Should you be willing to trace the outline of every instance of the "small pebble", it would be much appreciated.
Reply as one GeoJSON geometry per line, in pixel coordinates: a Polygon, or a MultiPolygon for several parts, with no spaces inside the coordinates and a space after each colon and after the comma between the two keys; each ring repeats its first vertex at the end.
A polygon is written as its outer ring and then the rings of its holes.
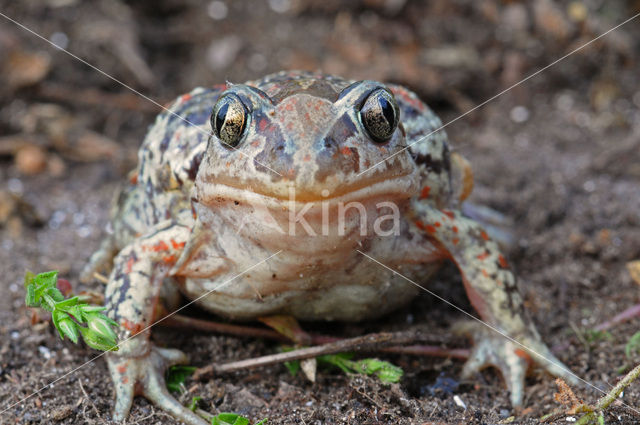
{"type": "Polygon", "coordinates": [[[454,395],[453,398],[454,401],[456,405],[464,409],[464,410],[468,409],[466,405],[458,395],[454,395]]]}
{"type": "Polygon", "coordinates": [[[228,14],[228,7],[224,2],[220,1],[212,1],[207,8],[207,12],[210,17],[215,20],[222,20],[226,18],[228,14]]]}
{"type": "Polygon", "coordinates": [[[52,357],[52,353],[51,352],[47,347],[43,346],[39,346],[38,349],[40,353],[44,358],[48,360],[49,359],[52,357]]]}
{"type": "Polygon", "coordinates": [[[18,150],[14,159],[17,168],[23,175],[33,175],[38,174],[45,170],[47,163],[47,157],[45,152],[39,147],[31,145],[28,145],[18,150]]]}
{"type": "Polygon", "coordinates": [[[528,120],[530,115],[529,111],[526,107],[522,106],[515,106],[510,112],[510,116],[511,120],[517,123],[522,123],[528,120]]]}
{"type": "Polygon", "coordinates": [[[71,406],[69,405],[63,405],[54,410],[51,415],[54,420],[59,421],[63,420],[70,416],[72,414],[73,410],[71,406]]]}

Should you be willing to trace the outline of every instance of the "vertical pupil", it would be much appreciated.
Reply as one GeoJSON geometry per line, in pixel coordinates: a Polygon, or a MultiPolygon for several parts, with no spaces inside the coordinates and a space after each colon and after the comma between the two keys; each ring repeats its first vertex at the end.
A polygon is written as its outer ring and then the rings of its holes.
{"type": "Polygon", "coordinates": [[[388,100],[383,96],[378,97],[378,101],[383,113],[386,120],[390,128],[393,128],[395,121],[394,110],[392,106],[388,100]]]}
{"type": "Polygon", "coordinates": [[[218,136],[219,136],[223,125],[224,125],[226,117],[227,112],[229,107],[229,103],[225,103],[218,111],[216,115],[216,131],[218,132],[218,136]]]}

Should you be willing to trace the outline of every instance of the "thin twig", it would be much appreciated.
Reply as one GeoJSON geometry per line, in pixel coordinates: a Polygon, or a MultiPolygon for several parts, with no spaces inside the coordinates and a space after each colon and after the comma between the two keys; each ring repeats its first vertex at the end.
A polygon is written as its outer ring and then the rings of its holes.
{"type": "Polygon", "coordinates": [[[104,275],[97,272],[94,272],[93,277],[97,280],[104,284],[108,284],[109,282],[109,278],[104,275]]]}
{"type": "Polygon", "coordinates": [[[640,376],[640,364],[625,375],[625,377],[616,384],[609,392],[599,399],[593,409],[594,411],[588,413],[579,419],[574,425],[585,425],[597,419],[597,414],[608,407],[617,399],[624,389],[640,376]]]}
{"type": "Polygon", "coordinates": [[[640,303],[630,307],[606,321],[595,327],[595,330],[602,331],[607,330],[611,328],[616,325],[631,319],[640,315],[640,303]]]}
{"type": "Polygon", "coordinates": [[[317,357],[321,355],[333,354],[348,351],[360,351],[369,350],[380,345],[387,345],[391,343],[403,343],[407,336],[401,336],[397,334],[387,333],[377,333],[354,338],[346,339],[318,346],[299,349],[287,352],[270,355],[223,364],[213,364],[197,369],[194,374],[194,379],[200,379],[212,373],[227,373],[239,370],[271,365],[288,361],[293,361],[317,357]]]}
{"type": "Polygon", "coordinates": [[[82,392],[91,405],[93,410],[99,419],[104,423],[104,421],[93,401],[88,395],[86,391],[83,386],[82,381],[81,379],[78,379],[78,383],[82,392]]]}
{"type": "Polygon", "coordinates": [[[191,330],[196,329],[205,331],[244,337],[262,338],[284,342],[290,342],[290,340],[283,335],[275,331],[268,329],[222,323],[199,319],[192,318],[177,314],[174,314],[161,322],[161,326],[179,329],[187,329],[191,330]]]}

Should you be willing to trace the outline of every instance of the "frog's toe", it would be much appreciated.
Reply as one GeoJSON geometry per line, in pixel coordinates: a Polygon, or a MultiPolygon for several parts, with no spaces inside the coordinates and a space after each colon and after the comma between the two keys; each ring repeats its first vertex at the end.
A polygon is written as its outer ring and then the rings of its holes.
{"type": "Polygon", "coordinates": [[[109,367],[116,391],[116,399],[113,417],[114,421],[118,422],[122,421],[127,417],[135,395],[142,395],[159,407],[166,411],[184,423],[191,425],[206,425],[205,421],[190,410],[180,404],[167,390],[164,375],[166,368],[173,365],[187,362],[187,356],[179,350],[153,347],[149,353],[138,357],[120,357],[114,353],[107,354],[109,367]]]}
{"type": "Polygon", "coordinates": [[[510,392],[510,399],[513,406],[517,407],[522,405],[524,394],[524,379],[529,365],[526,356],[520,356],[518,350],[518,346],[498,335],[503,341],[498,341],[494,338],[485,338],[477,340],[471,353],[470,357],[463,367],[462,374],[463,378],[469,378],[479,371],[489,366],[493,366],[499,369],[510,392]]]}
{"type": "Polygon", "coordinates": [[[472,335],[474,346],[469,359],[463,367],[463,377],[469,377],[485,367],[494,366],[499,369],[510,392],[511,403],[514,407],[521,406],[524,398],[524,381],[527,370],[534,363],[553,375],[565,379],[572,385],[579,381],[568,368],[554,356],[545,344],[534,334],[515,338],[519,343],[513,341],[481,324],[468,322],[458,326],[456,331],[472,335]]]}

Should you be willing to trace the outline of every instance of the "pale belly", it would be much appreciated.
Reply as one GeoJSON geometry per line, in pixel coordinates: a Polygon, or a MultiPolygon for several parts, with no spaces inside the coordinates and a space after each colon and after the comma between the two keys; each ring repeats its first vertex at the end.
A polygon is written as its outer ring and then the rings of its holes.
{"type": "MultiPolygon", "coordinates": [[[[313,273],[310,277],[303,274],[296,279],[283,282],[273,275],[262,281],[255,280],[253,275],[238,277],[230,281],[233,276],[226,276],[213,280],[187,278],[181,286],[181,290],[189,299],[195,299],[206,293],[209,293],[195,302],[201,307],[216,314],[236,320],[249,320],[257,317],[276,314],[289,314],[302,320],[345,321],[359,321],[378,317],[405,305],[421,291],[419,287],[394,273],[363,257],[353,268],[346,270],[328,270],[323,273],[313,273]]],[[[394,265],[394,269],[415,282],[425,285],[433,273],[437,270],[439,263],[415,265],[394,265]]]]}

